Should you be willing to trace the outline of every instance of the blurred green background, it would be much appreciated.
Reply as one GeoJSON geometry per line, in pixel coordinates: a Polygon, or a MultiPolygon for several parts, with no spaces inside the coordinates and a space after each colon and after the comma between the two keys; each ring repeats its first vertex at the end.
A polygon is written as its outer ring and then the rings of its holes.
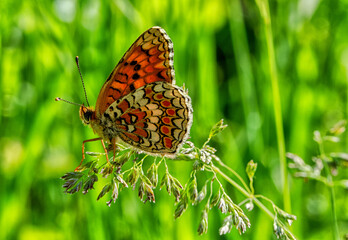
{"type": "MultiPolygon", "coordinates": [[[[223,117],[229,127],[212,142],[222,160],[245,178],[244,169],[250,158],[259,164],[255,184],[256,192],[263,194],[282,207],[282,194],[268,60],[263,24],[256,4],[253,0],[234,1],[222,0],[210,1],[206,0],[174,1],[152,0],[77,1],[73,0],[40,1],[2,0],[0,6],[0,160],[0,239],[275,239],[272,233],[272,219],[256,208],[247,214],[251,221],[251,228],[241,237],[235,229],[225,237],[217,234],[224,217],[215,209],[210,213],[208,234],[201,236],[197,235],[201,207],[190,207],[181,218],[174,221],[174,200],[163,191],[156,190],[156,204],[139,202],[136,191],[128,189],[121,193],[116,203],[109,208],[105,203],[108,199],[96,200],[99,191],[69,195],[63,193],[61,176],[77,166],[81,158],[81,145],[83,140],[95,137],[90,129],[80,123],[77,107],[53,100],[56,96],[80,103],[85,101],[74,58],[78,54],[90,103],[94,105],[100,89],[106,78],[127,49],[142,32],[155,25],[163,27],[174,42],[174,61],[177,85],[188,87],[195,113],[190,139],[198,146],[204,143],[212,125],[223,117]]],[[[314,130],[325,131],[338,121],[347,118],[348,39],[348,0],[321,1],[315,0],[270,1],[274,45],[278,70],[286,150],[300,155],[310,163],[311,156],[318,153],[312,138],[314,130]]],[[[300,239],[331,239],[329,191],[320,183],[289,178],[293,212],[299,219],[293,223],[293,232],[300,239]]],[[[337,189],[338,222],[342,235],[348,232],[348,193],[337,189]]],[[[188,180],[191,163],[175,162],[171,164],[171,173],[183,182],[188,180]]],[[[243,200],[242,195],[228,187],[235,202],[243,200]]],[[[88,151],[101,150],[99,143],[89,143],[87,147],[88,151]]],[[[347,151],[347,140],[340,144],[341,151],[347,151]]]]}

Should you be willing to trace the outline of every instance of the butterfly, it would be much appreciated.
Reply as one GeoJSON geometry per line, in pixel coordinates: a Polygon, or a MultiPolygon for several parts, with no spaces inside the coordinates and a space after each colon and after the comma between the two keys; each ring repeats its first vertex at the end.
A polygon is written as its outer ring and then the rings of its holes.
{"type": "Polygon", "coordinates": [[[175,157],[179,150],[188,138],[193,118],[191,100],[186,91],[175,85],[175,75],[173,61],[174,54],[172,41],[163,28],[156,26],[149,29],[139,36],[120,60],[107,79],[100,91],[95,108],[88,106],[81,105],[79,112],[83,124],[90,126],[99,137],[83,141],[82,149],[84,158],[84,144],[90,141],[101,140],[107,157],[107,151],[103,142],[108,143],[115,152],[117,142],[123,142],[140,152],[155,156],[175,157]]]}

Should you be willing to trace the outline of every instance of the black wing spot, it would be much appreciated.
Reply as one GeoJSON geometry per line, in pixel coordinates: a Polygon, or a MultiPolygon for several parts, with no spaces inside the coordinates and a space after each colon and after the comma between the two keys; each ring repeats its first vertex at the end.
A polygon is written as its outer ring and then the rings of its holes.
{"type": "Polygon", "coordinates": [[[135,90],[135,87],[133,83],[129,85],[129,87],[131,91],[135,90]]]}
{"type": "Polygon", "coordinates": [[[138,62],[134,60],[129,64],[132,65],[136,65],[137,63],[138,62]]]}
{"type": "Polygon", "coordinates": [[[162,76],[161,72],[159,72],[157,73],[157,77],[159,77],[160,79],[164,79],[166,78],[162,76]]]}
{"type": "Polygon", "coordinates": [[[149,50],[142,49],[148,57],[152,56],[149,54],[149,50]]]}
{"type": "Polygon", "coordinates": [[[134,70],[134,71],[138,71],[141,67],[141,66],[142,65],[139,64],[135,65],[134,70]]]}
{"type": "Polygon", "coordinates": [[[104,117],[111,120],[111,118],[109,114],[105,112],[104,115],[104,117]]]}
{"type": "Polygon", "coordinates": [[[124,66],[127,66],[128,64],[128,62],[126,62],[125,61],[124,66]]]}
{"type": "Polygon", "coordinates": [[[139,79],[140,75],[138,73],[134,73],[136,74],[133,74],[132,79],[136,80],[139,79]]]}

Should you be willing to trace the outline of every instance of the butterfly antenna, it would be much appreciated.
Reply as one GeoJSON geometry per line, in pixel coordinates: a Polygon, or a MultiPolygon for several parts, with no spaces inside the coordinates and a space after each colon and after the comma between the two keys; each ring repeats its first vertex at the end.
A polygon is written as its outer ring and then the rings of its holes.
{"type": "Polygon", "coordinates": [[[71,102],[67,100],[57,97],[56,99],[55,97],[55,101],[63,101],[70,104],[80,106],[84,106],[82,104],[78,104],[78,103],[71,102]]]}
{"type": "Polygon", "coordinates": [[[87,104],[87,106],[90,106],[88,100],[86,91],[82,75],[80,69],[79,62],[79,58],[77,55],[76,58],[75,58],[77,66],[80,76],[83,87],[86,100],[87,104]]]}

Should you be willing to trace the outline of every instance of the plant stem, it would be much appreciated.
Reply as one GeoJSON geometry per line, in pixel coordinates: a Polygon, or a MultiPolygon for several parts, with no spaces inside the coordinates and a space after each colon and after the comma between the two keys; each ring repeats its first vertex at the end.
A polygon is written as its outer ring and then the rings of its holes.
{"type": "Polygon", "coordinates": [[[274,219],[275,217],[275,215],[270,211],[269,210],[261,201],[260,203],[260,200],[256,198],[254,198],[252,199],[257,206],[262,209],[265,213],[271,217],[271,219],[274,219]]]}
{"type": "Polygon", "coordinates": [[[330,172],[330,168],[327,161],[329,158],[326,156],[324,148],[324,145],[322,141],[321,141],[319,142],[318,143],[319,147],[320,157],[322,160],[327,177],[327,184],[326,184],[329,189],[330,193],[331,208],[333,221],[332,222],[333,239],[339,240],[339,230],[337,222],[336,206],[335,195],[334,185],[331,173],[330,172]]]}
{"type": "Polygon", "coordinates": [[[250,190],[248,186],[245,182],[241,176],[231,168],[225,164],[220,160],[221,161],[217,161],[221,166],[225,168],[229,171],[236,177],[237,177],[239,181],[243,184],[244,188],[250,193],[248,194],[252,193],[251,188],[250,190]]]}
{"type": "Polygon", "coordinates": [[[213,165],[210,165],[211,169],[216,173],[217,173],[222,177],[228,182],[241,192],[242,194],[248,198],[252,199],[254,203],[268,215],[273,219],[275,217],[273,213],[269,211],[269,209],[253,195],[248,192],[244,189],[238,184],[224,173],[217,167],[213,165]]]}
{"type": "Polygon", "coordinates": [[[282,116],[280,96],[279,92],[278,79],[275,57],[274,49],[272,28],[268,0],[255,0],[258,6],[262,17],[264,22],[264,27],[267,45],[268,57],[269,62],[270,74],[272,89],[273,105],[275,117],[276,130],[279,155],[280,166],[281,170],[281,177],[283,188],[283,202],[285,211],[291,213],[291,207],[290,192],[288,182],[288,174],[286,162],[284,133],[283,131],[282,116]]]}
{"type": "Polygon", "coordinates": [[[332,220],[333,233],[334,239],[339,240],[339,231],[337,219],[336,208],[335,193],[334,186],[332,183],[332,177],[330,173],[328,175],[328,182],[333,185],[329,186],[328,184],[328,186],[330,190],[330,194],[331,206],[333,221],[332,220]]]}
{"type": "Polygon", "coordinates": [[[339,240],[339,230],[337,222],[336,206],[335,195],[334,185],[333,182],[329,167],[324,158],[323,160],[323,164],[324,162],[325,169],[327,176],[327,180],[328,184],[326,184],[329,189],[330,193],[331,208],[333,221],[332,220],[333,239],[339,240]]]}

